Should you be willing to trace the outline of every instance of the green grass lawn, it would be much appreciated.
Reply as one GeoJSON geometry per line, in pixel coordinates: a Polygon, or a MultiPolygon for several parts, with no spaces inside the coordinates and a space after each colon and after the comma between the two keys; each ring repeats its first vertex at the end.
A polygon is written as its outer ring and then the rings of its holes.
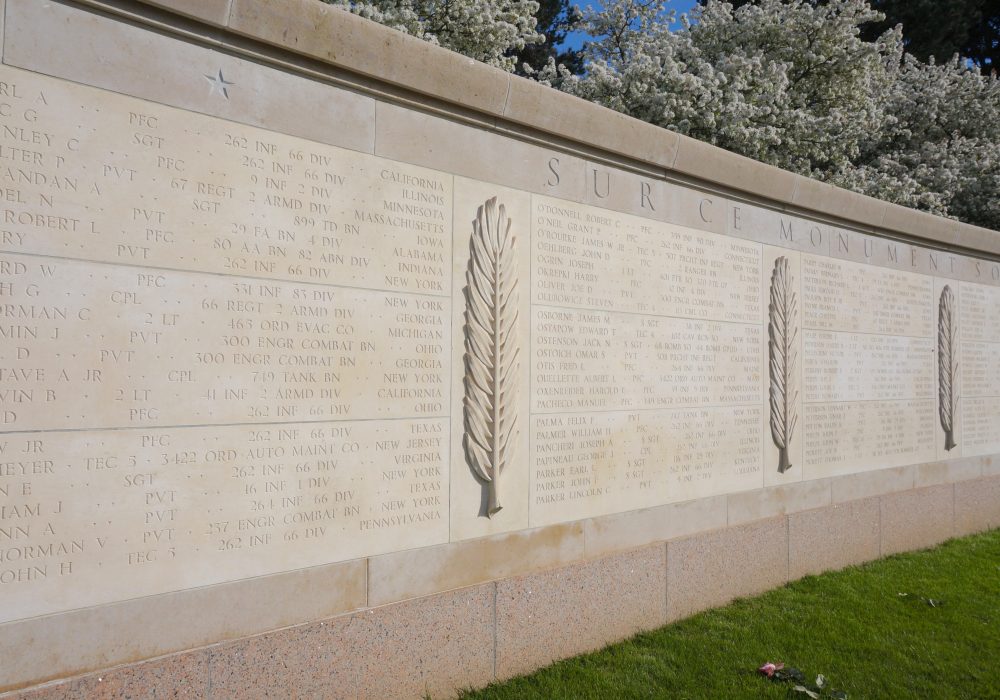
{"type": "Polygon", "coordinates": [[[800,669],[810,680],[823,673],[830,688],[844,690],[849,698],[1000,698],[1000,530],[948,542],[935,549],[897,556],[834,573],[805,578],[755,598],[741,600],[589,654],[559,662],[534,674],[461,695],[466,699],[635,698],[808,698],[787,684],[770,681],[755,671],[767,660],[800,669]]]}

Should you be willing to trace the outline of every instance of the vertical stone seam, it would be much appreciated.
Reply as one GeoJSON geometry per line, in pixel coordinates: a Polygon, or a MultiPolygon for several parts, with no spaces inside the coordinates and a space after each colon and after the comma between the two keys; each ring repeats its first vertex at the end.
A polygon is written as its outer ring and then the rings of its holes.
{"type": "Polygon", "coordinates": [[[498,581],[493,581],[493,656],[493,679],[498,680],[497,672],[498,666],[498,614],[497,610],[498,604],[498,581]]]}
{"type": "Polygon", "coordinates": [[[665,541],[663,544],[664,568],[664,624],[669,624],[669,558],[668,554],[669,548],[669,542],[665,541]]]}
{"type": "Polygon", "coordinates": [[[675,144],[676,142],[674,153],[669,165],[664,168],[664,175],[669,171],[674,171],[676,167],[676,163],[678,159],[682,143],[682,138],[680,134],[677,134],[675,138],[675,144]]]}
{"type": "Polygon", "coordinates": [[[787,212],[789,209],[789,205],[795,205],[797,202],[797,198],[800,192],[800,188],[802,183],[802,178],[794,178],[794,184],[791,196],[789,200],[783,203],[782,210],[787,212]]]}
{"type": "Polygon", "coordinates": [[[231,24],[232,16],[233,11],[236,0],[228,0],[226,13],[225,17],[224,26],[228,28],[231,24]]]}
{"type": "Polygon", "coordinates": [[[883,204],[880,208],[880,215],[877,222],[873,226],[874,229],[884,229],[884,223],[889,209],[890,203],[888,202],[883,202],[883,204]]]}
{"type": "Polygon", "coordinates": [[[883,516],[882,518],[884,496],[879,496],[878,499],[879,533],[878,537],[879,553],[879,558],[883,557],[883,549],[884,551],[883,542],[884,537],[883,516]]]}
{"type": "Polygon", "coordinates": [[[6,4],[6,0],[0,0],[0,62],[6,65],[5,46],[5,39],[8,28],[8,24],[6,14],[7,7],[6,4]]]}
{"type": "Polygon", "coordinates": [[[955,537],[957,534],[957,502],[956,483],[951,483],[952,498],[952,502],[951,537],[955,537]]]}
{"type": "Polygon", "coordinates": [[[790,516],[786,513],[784,517],[786,528],[786,570],[784,580],[787,583],[790,579],[790,543],[791,545],[790,536],[790,516]]]}
{"type": "MultiPolygon", "coordinates": [[[[507,75],[506,88],[506,92],[503,105],[499,116],[506,121],[509,108],[511,92],[511,85],[513,77],[509,72],[507,75]]],[[[499,124],[499,120],[494,118],[494,130],[499,124]]]]}
{"type": "Polygon", "coordinates": [[[370,573],[371,557],[365,557],[365,602],[364,604],[365,608],[369,608],[371,604],[371,577],[370,573]]]}

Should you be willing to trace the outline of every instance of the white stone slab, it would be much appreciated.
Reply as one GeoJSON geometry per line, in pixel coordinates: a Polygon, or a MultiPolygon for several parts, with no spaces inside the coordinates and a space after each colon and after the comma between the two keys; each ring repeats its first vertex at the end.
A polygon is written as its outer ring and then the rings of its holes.
{"type": "Polygon", "coordinates": [[[935,459],[935,445],[938,433],[936,429],[936,403],[934,399],[898,401],[872,401],[805,404],[804,409],[804,470],[807,478],[817,478],[926,462],[935,459]]]}
{"type": "Polygon", "coordinates": [[[0,577],[5,603],[0,610],[0,622],[141,596],[294,569],[447,540],[446,419],[304,423],[259,426],[245,425],[3,434],[0,439],[0,577]]]}
{"type": "Polygon", "coordinates": [[[874,266],[812,255],[803,255],[804,328],[818,330],[838,330],[880,334],[931,337],[933,333],[933,278],[913,273],[892,271],[874,266]]]}
{"type": "Polygon", "coordinates": [[[653,411],[536,415],[532,417],[531,516],[533,526],[581,519],[655,505],[763,487],[761,410],[760,406],[699,408],[653,411]]]}

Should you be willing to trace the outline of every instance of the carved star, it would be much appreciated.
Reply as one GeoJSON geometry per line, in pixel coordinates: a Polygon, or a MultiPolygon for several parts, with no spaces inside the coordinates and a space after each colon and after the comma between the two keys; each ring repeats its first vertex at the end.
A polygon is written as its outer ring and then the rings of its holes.
{"type": "Polygon", "coordinates": [[[211,84],[210,96],[217,93],[222,95],[225,99],[229,100],[228,88],[236,83],[225,80],[221,68],[216,76],[206,74],[204,77],[211,84]]]}

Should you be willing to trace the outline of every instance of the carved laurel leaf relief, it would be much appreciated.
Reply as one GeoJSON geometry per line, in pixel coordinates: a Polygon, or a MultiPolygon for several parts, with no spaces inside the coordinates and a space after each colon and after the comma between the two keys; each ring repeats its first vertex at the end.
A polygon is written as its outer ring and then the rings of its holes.
{"type": "Polygon", "coordinates": [[[956,395],[958,363],[956,355],[958,342],[957,335],[957,326],[954,316],[954,295],[949,285],[945,285],[941,293],[939,304],[938,329],[938,368],[939,390],[939,414],[941,426],[945,433],[945,448],[948,452],[958,445],[954,440],[954,422],[957,399],[956,395]]]}
{"type": "Polygon", "coordinates": [[[511,233],[511,223],[502,204],[494,196],[478,209],[470,241],[470,258],[466,275],[464,411],[464,451],[471,470],[488,489],[486,515],[491,517],[500,510],[500,477],[515,454],[518,434],[517,400],[519,372],[518,313],[518,275],[515,248],[516,239],[511,233]]]}
{"type": "Polygon", "coordinates": [[[770,425],[773,441],[779,452],[778,472],[783,473],[792,467],[788,453],[797,421],[796,407],[798,392],[795,379],[796,374],[798,325],[797,312],[797,298],[788,258],[781,256],[776,259],[771,278],[768,332],[769,336],[770,414],[770,425]]]}

